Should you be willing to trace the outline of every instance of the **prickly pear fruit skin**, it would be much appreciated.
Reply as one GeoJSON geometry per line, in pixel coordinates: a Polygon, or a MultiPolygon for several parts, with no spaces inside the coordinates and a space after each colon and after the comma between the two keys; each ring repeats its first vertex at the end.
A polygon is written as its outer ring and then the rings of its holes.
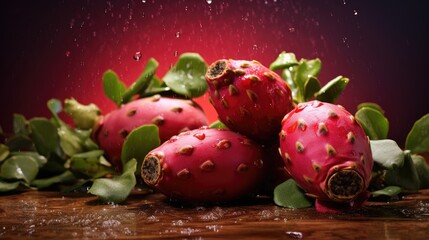
{"type": "Polygon", "coordinates": [[[364,131],[353,115],[346,111],[342,106],[316,101],[299,104],[296,108],[286,115],[282,122],[282,129],[280,133],[280,147],[279,151],[284,160],[286,169],[299,185],[308,195],[316,198],[316,210],[326,212],[331,210],[335,201],[343,210],[345,206],[355,206],[364,202],[361,198],[366,196],[366,190],[370,181],[373,162],[369,141],[364,131]]]}
{"type": "Polygon", "coordinates": [[[199,129],[184,132],[173,137],[157,148],[148,153],[142,164],[141,174],[146,184],[171,198],[187,202],[195,203],[222,202],[237,199],[252,194],[262,181],[265,172],[262,151],[261,147],[244,136],[226,129],[212,129],[204,127],[199,129]]]}
{"type": "Polygon", "coordinates": [[[151,97],[139,99],[126,104],[104,116],[99,122],[94,132],[93,138],[105,152],[110,162],[116,166],[120,166],[121,162],[120,158],[123,144],[126,137],[132,130],[146,124],[154,124],[158,126],[160,138],[161,142],[168,140],[172,136],[184,131],[191,129],[195,129],[208,124],[208,121],[203,111],[195,103],[190,100],[179,99],[163,97],[156,95],[151,97]]]}
{"type": "Polygon", "coordinates": [[[293,102],[290,88],[277,74],[256,61],[234,60],[221,59],[210,65],[205,77],[209,87],[209,100],[217,112],[220,120],[232,130],[240,133],[260,142],[269,142],[277,140],[277,135],[281,127],[280,123],[285,114],[293,109],[293,102]]]}

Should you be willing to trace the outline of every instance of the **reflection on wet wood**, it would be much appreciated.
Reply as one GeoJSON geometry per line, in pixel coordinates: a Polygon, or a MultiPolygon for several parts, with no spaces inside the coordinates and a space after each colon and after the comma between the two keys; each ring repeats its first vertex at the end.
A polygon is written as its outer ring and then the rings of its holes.
{"type": "Polygon", "coordinates": [[[409,195],[400,201],[389,203],[369,203],[361,210],[343,214],[318,214],[312,209],[301,209],[297,210],[281,208],[274,205],[270,199],[263,199],[250,203],[244,203],[231,206],[215,206],[181,207],[170,204],[163,196],[158,194],[144,195],[135,192],[123,205],[101,205],[95,197],[84,194],[63,194],[56,192],[41,192],[33,191],[12,195],[0,195],[0,239],[23,237],[50,238],[60,239],[65,238],[88,239],[92,238],[149,239],[157,238],[168,239],[176,238],[197,239],[226,238],[255,239],[265,238],[270,239],[348,239],[426,239],[429,235],[429,191],[426,190],[414,195],[409,195]]]}

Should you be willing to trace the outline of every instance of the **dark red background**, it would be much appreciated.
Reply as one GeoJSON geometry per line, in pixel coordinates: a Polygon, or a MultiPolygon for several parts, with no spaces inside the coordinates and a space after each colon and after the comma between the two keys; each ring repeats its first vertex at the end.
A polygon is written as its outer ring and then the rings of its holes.
{"type": "MultiPolygon", "coordinates": [[[[157,75],[162,76],[184,51],[199,52],[209,64],[219,58],[256,59],[268,66],[282,50],[296,53],[298,58],[321,58],[323,65],[320,80],[324,83],[340,74],[350,78],[349,86],[338,102],[354,113],[358,104],[367,101],[378,102],[385,110],[391,124],[390,137],[397,140],[402,144],[414,121],[429,112],[428,88],[429,20],[425,1],[363,1],[341,0],[310,1],[254,0],[225,1],[213,0],[209,5],[206,0],[147,1],[60,1],[56,0],[36,1],[2,2],[1,13],[1,63],[0,124],[5,131],[10,131],[13,113],[22,113],[28,118],[36,116],[49,116],[45,103],[51,98],[65,99],[72,96],[82,103],[95,103],[106,113],[116,107],[103,94],[101,76],[106,69],[112,68],[126,84],[130,84],[139,76],[147,59],[154,56],[161,64],[157,75]],[[142,58],[139,62],[132,58],[136,51],[142,52],[142,58]]],[[[211,121],[216,120],[216,114],[208,103],[206,96],[197,100],[204,106],[211,121]]]]}

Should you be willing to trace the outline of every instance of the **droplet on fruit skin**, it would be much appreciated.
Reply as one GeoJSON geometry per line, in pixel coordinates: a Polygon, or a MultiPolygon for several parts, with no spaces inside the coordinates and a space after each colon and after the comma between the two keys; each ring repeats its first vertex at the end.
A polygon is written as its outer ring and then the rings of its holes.
{"type": "Polygon", "coordinates": [[[142,57],[142,53],[139,51],[138,51],[133,55],[133,59],[136,61],[139,61],[142,57]]]}

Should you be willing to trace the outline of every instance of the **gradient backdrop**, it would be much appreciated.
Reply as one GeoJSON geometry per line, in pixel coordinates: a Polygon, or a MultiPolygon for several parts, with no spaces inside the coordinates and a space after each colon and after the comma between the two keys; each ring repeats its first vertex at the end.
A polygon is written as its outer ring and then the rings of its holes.
{"type": "MultiPolygon", "coordinates": [[[[428,88],[429,24],[428,4],[423,1],[368,1],[334,0],[315,1],[257,0],[224,1],[218,0],[196,0],[82,1],[61,0],[27,1],[4,1],[0,11],[1,27],[0,124],[6,132],[11,130],[13,113],[22,113],[28,118],[36,116],[49,116],[45,103],[51,98],[62,99],[72,97],[85,104],[92,102],[96,104],[106,113],[116,107],[103,94],[101,78],[104,71],[110,68],[117,72],[121,79],[128,85],[139,76],[148,58],[154,57],[161,63],[157,74],[162,77],[182,52],[199,52],[208,64],[220,58],[255,59],[268,66],[282,50],[296,53],[298,58],[321,58],[323,66],[320,78],[323,84],[338,75],[349,77],[350,82],[345,92],[338,102],[354,114],[357,104],[367,101],[378,102],[385,110],[391,124],[390,137],[402,144],[414,121],[429,112],[428,88]],[[139,61],[134,60],[133,56],[138,51],[142,55],[139,61]]],[[[216,114],[209,104],[206,96],[197,100],[203,105],[211,121],[216,120],[216,114]]]]}

